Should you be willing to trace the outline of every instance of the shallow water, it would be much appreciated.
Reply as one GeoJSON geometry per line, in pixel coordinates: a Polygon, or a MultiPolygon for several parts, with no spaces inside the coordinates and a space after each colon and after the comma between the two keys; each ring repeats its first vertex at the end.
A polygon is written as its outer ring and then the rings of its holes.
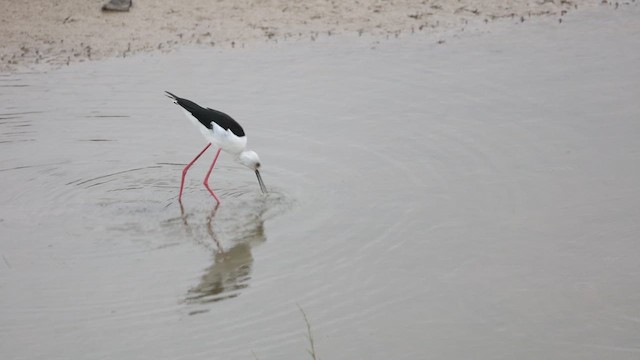
{"type": "Polygon", "coordinates": [[[640,245],[637,241],[640,195],[640,101],[640,31],[637,5],[574,14],[559,25],[554,18],[493,26],[481,34],[460,34],[441,45],[423,33],[383,41],[345,37],[233,50],[186,50],[172,55],[149,55],[77,65],[46,73],[28,73],[0,76],[0,352],[6,359],[297,359],[307,357],[306,327],[298,305],[308,314],[319,355],[324,359],[415,359],[419,358],[534,359],[636,359],[640,334],[640,245]],[[222,154],[211,181],[223,202],[218,208],[200,183],[214,152],[208,153],[189,173],[183,210],[176,201],[181,169],[204,145],[200,135],[163,94],[164,89],[224,111],[241,121],[264,165],[263,178],[271,193],[262,197],[254,175],[222,154]]]}

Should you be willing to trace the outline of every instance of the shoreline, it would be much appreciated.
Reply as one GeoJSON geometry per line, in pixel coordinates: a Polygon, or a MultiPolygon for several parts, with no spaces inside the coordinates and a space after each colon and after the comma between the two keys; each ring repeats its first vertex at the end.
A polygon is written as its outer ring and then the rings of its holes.
{"type": "Polygon", "coordinates": [[[323,2],[301,3],[289,0],[217,2],[214,9],[208,0],[191,0],[177,5],[173,2],[156,2],[136,0],[129,12],[101,12],[102,0],[68,0],[42,3],[36,0],[12,3],[0,17],[2,46],[0,52],[0,73],[9,73],[21,70],[46,70],[74,63],[113,57],[124,57],[142,52],[169,52],[186,45],[229,48],[260,42],[308,38],[312,40],[318,37],[351,33],[371,35],[375,37],[395,36],[409,32],[439,33],[446,30],[463,31],[474,24],[487,25],[504,18],[510,18],[517,22],[523,22],[538,16],[556,16],[560,21],[567,12],[601,5],[600,0],[550,0],[502,2],[494,0],[478,3],[471,0],[461,0],[454,3],[444,0],[399,0],[380,3],[370,0],[335,3],[323,2]],[[37,20],[33,14],[40,14],[37,20]]]}

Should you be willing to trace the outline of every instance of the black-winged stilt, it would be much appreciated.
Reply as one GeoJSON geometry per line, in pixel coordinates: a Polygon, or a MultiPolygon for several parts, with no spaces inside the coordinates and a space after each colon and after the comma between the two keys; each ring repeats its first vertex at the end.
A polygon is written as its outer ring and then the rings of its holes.
{"type": "Polygon", "coordinates": [[[218,197],[208,184],[210,175],[221,151],[222,150],[235,156],[235,160],[253,170],[257,177],[262,192],[266,193],[266,188],[262,180],[259,170],[261,164],[258,155],[254,151],[246,150],[247,138],[243,129],[235,120],[228,115],[222,112],[208,108],[204,108],[189,100],[177,96],[167,91],[166,92],[167,96],[172,99],[174,103],[182,107],[185,114],[199,129],[208,142],[204,149],[183,169],[179,195],[179,202],[181,203],[185,177],[189,169],[192,165],[212,144],[218,148],[212,163],[203,181],[205,187],[219,204],[220,202],[218,197]]]}

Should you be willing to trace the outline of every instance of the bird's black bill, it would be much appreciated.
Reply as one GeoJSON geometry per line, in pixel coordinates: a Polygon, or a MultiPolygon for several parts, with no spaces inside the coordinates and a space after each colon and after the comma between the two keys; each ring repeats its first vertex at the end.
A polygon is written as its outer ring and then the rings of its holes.
{"type": "Polygon", "coordinates": [[[267,190],[263,182],[259,171],[257,170],[255,170],[260,187],[263,194],[266,194],[267,192],[267,190]]]}

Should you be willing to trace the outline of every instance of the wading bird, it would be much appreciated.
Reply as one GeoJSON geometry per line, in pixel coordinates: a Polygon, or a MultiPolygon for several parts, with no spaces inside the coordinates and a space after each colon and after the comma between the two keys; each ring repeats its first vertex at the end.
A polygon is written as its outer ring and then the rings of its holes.
{"type": "Polygon", "coordinates": [[[222,150],[230,154],[234,155],[236,161],[254,171],[257,177],[261,191],[265,194],[267,191],[259,172],[260,164],[260,160],[258,156],[254,151],[246,150],[247,138],[243,129],[235,120],[228,115],[222,112],[208,108],[204,108],[189,100],[177,96],[167,91],[166,92],[167,96],[172,99],[174,103],[182,107],[184,112],[187,117],[201,132],[208,142],[202,151],[183,169],[179,195],[179,201],[181,204],[185,177],[189,169],[202,154],[213,144],[218,149],[207,173],[203,181],[205,187],[218,203],[221,201],[208,184],[210,175],[221,151],[222,150]]]}

